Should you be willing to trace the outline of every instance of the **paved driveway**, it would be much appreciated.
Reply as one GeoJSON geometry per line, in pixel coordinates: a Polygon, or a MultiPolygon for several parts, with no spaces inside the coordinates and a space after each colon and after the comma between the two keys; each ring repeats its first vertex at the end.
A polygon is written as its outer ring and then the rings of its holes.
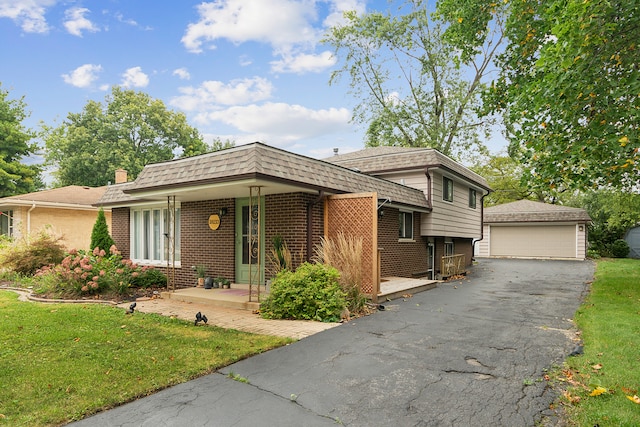
{"type": "Polygon", "coordinates": [[[595,266],[590,262],[522,260],[481,260],[465,281],[439,284],[439,288],[385,304],[387,310],[317,334],[290,345],[241,361],[213,374],[163,391],[75,424],[81,426],[314,426],[334,425],[361,426],[531,426],[538,422],[555,396],[541,379],[546,369],[561,362],[573,348],[571,319],[592,279],[595,266]],[[229,379],[230,373],[246,378],[249,384],[229,379]]]}

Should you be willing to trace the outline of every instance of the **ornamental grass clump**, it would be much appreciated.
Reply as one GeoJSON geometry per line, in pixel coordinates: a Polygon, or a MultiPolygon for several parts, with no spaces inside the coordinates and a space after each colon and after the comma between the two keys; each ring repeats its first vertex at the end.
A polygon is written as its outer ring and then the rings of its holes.
{"type": "Polygon", "coordinates": [[[347,307],[351,313],[359,313],[363,311],[366,305],[367,300],[366,295],[362,292],[363,272],[362,268],[363,252],[363,239],[352,236],[346,236],[343,232],[339,232],[335,238],[331,239],[327,239],[323,238],[321,244],[315,248],[315,258],[316,262],[327,264],[337,269],[340,273],[339,282],[342,289],[345,292],[347,301],[347,307]]]}

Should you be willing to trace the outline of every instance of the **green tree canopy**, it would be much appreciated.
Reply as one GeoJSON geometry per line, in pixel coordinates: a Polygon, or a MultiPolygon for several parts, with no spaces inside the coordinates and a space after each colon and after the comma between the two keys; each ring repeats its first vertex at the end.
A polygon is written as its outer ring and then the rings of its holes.
{"type": "Polygon", "coordinates": [[[57,167],[55,174],[56,185],[77,185],[100,186],[105,185],[114,179],[114,171],[119,168],[127,170],[129,176],[135,179],[146,164],[169,160],[181,156],[190,156],[204,153],[209,150],[197,130],[187,124],[185,115],[168,110],[162,101],[155,99],[144,93],[114,87],[103,104],[95,101],[88,101],[81,113],[70,113],[62,124],[56,128],[47,128],[45,140],[47,149],[46,158],[48,163],[57,167]]]}
{"type": "Polygon", "coordinates": [[[455,158],[485,150],[480,137],[488,131],[489,120],[479,120],[476,111],[480,106],[480,95],[483,83],[498,47],[502,40],[500,2],[487,7],[483,1],[455,2],[451,0],[440,0],[436,14],[431,14],[429,2],[410,0],[401,4],[398,14],[375,12],[359,15],[355,12],[345,13],[346,24],[332,28],[325,39],[342,59],[342,66],[332,74],[330,83],[335,83],[342,75],[350,78],[351,93],[359,100],[353,115],[354,121],[368,125],[366,145],[422,146],[434,148],[455,158]]]}
{"type": "Polygon", "coordinates": [[[42,187],[42,183],[40,175],[41,169],[39,165],[33,164],[29,165],[22,163],[24,159],[37,152],[37,145],[31,141],[35,134],[30,130],[25,128],[22,123],[28,116],[24,99],[9,99],[9,93],[0,87],[0,197],[4,197],[36,191],[42,187]]]}
{"type": "Polygon", "coordinates": [[[497,156],[483,157],[470,169],[485,178],[493,191],[484,198],[484,206],[491,206],[526,199],[543,201],[546,198],[541,194],[537,194],[530,190],[526,184],[522,180],[523,170],[517,161],[508,156],[502,155],[495,155],[497,156]]]}
{"type": "Polygon", "coordinates": [[[640,5],[637,1],[617,0],[548,0],[521,0],[509,2],[510,14],[505,31],[509,41],[506,51],[499,56],[500,74],[488,94],[484,103],[492,109],[503,113],[510,140],[510,153],[518,158],[525,167],[526,179],[531,185],[541,188],[594,188],[605,185],[623,189],[636,186],[640,176],[640,147],[639,132],[640,100],[640,49],[638,45],[640,30],[640,5]]]}

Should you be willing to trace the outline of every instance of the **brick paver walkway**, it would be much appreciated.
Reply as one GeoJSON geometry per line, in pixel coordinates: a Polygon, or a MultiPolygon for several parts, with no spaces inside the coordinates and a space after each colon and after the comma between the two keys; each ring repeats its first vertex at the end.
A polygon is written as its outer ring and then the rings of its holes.
{"type": "MultiPolygon", "coordinates": [[[[243,310],[215,307],[202,303],[191,303],[159,298],[155,299],[145,299],[139,298],[136,302],[136,310],[146,313],[155,313],[167,316],[173,316],[185,320],[194,321],[196,313],[200,312],[208,317],[208,325],[213,325],[228,329],[234,329],[254,333],[301,339],[314,334],[341,325],[337,323],[327,323],[311,321],[285,320],[274,320],[264,319],[248,310],[243,310]]],[[[123,303],[118,306],[127,309],[131,303],[123,303]]]]}

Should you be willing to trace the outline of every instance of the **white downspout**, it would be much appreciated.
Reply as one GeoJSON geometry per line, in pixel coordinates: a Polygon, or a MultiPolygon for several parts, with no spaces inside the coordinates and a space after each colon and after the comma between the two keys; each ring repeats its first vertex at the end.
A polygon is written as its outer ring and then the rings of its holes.
{"type": "Polygon", "coordinates": [[[36,204],[34,203],[33,203],[31,208],[28,210],[27,215],[27,235],[26,237],[28,241],[30,239],[31,231],[31,217],[30,215],[33,209],[34,210],[36,208],[36,204]]]}

